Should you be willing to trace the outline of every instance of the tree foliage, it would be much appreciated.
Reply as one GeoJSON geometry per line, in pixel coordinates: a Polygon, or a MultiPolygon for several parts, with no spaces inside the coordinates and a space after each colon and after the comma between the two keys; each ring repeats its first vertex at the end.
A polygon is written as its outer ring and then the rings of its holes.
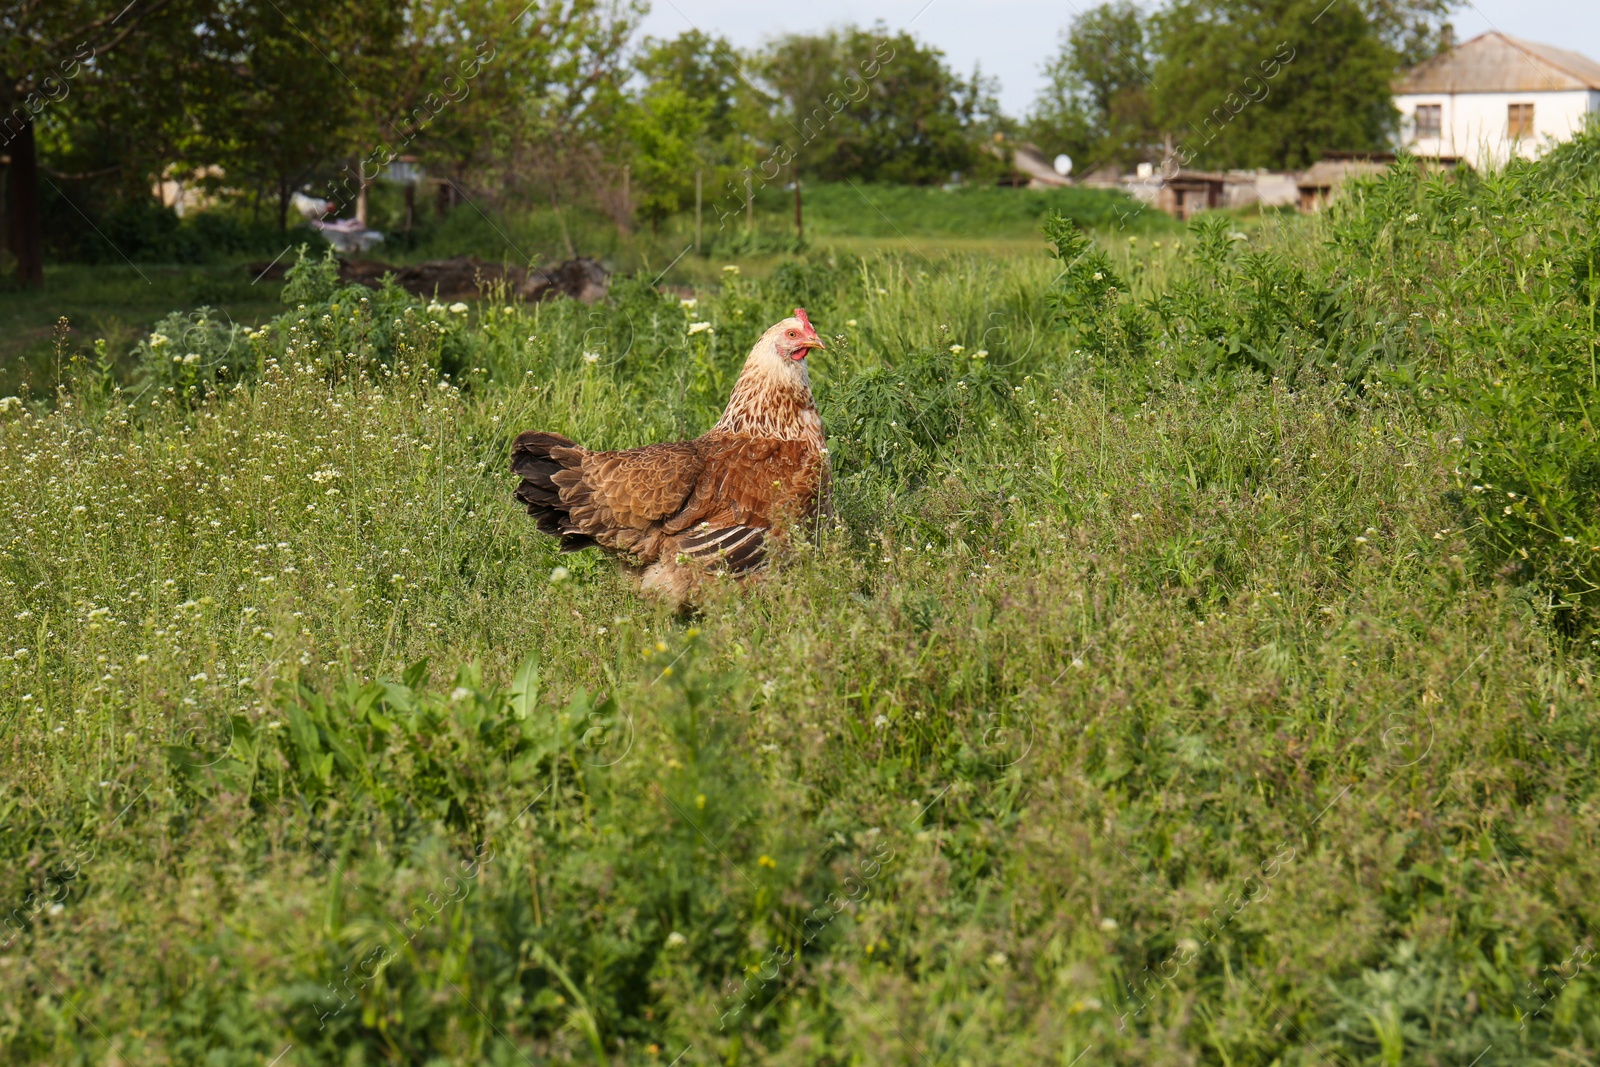
{"type": "Polygon", "coordinates": [[[1325,0],[1173,0],[1146,16],[1126,0],[1116,0],[1083,12],[1062,35],[1061,50],[1046,66],[1047,85],[1035,103],[1026,128],[1031,136],[1050,151],[1068,151],[1093,163],[1176,160],[1179,166],[1298,168],[1333,150],[1383,150],[1395,123],[1389,83],[1405,66],[1437,50],[1446,4],[1440,0],[1357,0],[1329,5],[1325,0]]]}
{"type": "MultiPolygon", "coordinates": [[[[213,192],[267,211],[283,227],[296,190],[318,193],[349,215],[369,184],[398,156],[417,160],[440,186],[441,203],[469,201],[479,210],[529,204],[582,205],[605,212],[624,231],[685,209],[700,177],[719,219],[744,211],[745,190],[805,179],[926,184],[996,178],[1006,167],[996,135],[1018,127],[999,113],[994,80],[953,70],[940,50],[881,24],[778,38],[760,50],[741,52],[724,39],[693,30],[671,39],[637,38],[643,0],[134,0],[13,4],[0,16],[0,101],[14,113],[6,128],[35,132],[61,228],[79,228],[123,202],[144,210],[152,185],[164,177],[203,178],[213,192]]],[[[1045,67],[1048,83],[1022,129],[1048,151],[1073,154],[1080,168],[1176,158],[1180,165],[1298,167],[1329,150],[1381,149],[1394,123],[1388,85],[1401,66],[1436,49],[1445,0],[1173,0],[1146,14],[1130,0],[1112,0],[1079,14],[1062,33],[1060,53],[1045,67]]],[[[26,202],[29,150],[16,153],[12,215],[26,202]]],[[[37,228],[38,204],[20,210],[37,228]]]]}
{"type": "Polygon", "coordinates": [[[998,168],[996,158],[982,148],[987,135],[997,128],[999,116],[993,84],[976,71],[967,79],[949,69],[940,50],[920,44],[908,31],[892,35],[881,25],[869,30],[854,27],[817,36],[790,36],[779,40],[762,58],[761,73],[777,95],[770,136],[782,155],[792,155],[806,173],[828,180],[886,181],[926,184],[998,168]]]}
{"type": "Polygon", "coordinates": [[[1325,0],[1178,0],[1153,20],[1159,58],[1154,68],[1156,121],[1182,145],[1181,162],[1210,166],[1299,168],[1330,150],[1383,150],[1395,119],[1388,86],[1400,67],[1400,55],[1383,41],[1373,24],[1355,4],[1327,4],[1325,0]]]}
{"type": "Polygon", "coordinates": [[[1153,140],[1160,141],[1152,132],[1150,31],[1138,8],[1129,0],[1116,0],[1082,12],[1063,33],[1060,52],[1045,65],[1047,84],[1035,105],[1026,127],[1029,135],[1049,153],[1066,152],[1080,162],[1080,172],[1102,163],[1146,155],[1153,140]]]}

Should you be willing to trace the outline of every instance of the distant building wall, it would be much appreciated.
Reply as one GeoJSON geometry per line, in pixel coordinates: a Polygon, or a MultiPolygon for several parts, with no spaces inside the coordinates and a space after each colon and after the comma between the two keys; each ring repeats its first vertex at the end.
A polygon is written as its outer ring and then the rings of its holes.
{"type": "Polygon", "coordinates": [[[1401,144],[1416,155],[1455,157],[1479,167],[1502,167],[1513,155],[1533,159],[1549,139],[1564,141],[1578,133],[1591,113],[1600,113],[1600,91],[1590,90],[1405,94],[1394,97],[1402,118],[1401,144]],[[1511,136],[1512,105],[1532,105],[1532,128],[1519,138],[1511,136]],[[1418,135],[1418,106],[1439,108],[1439,132],[1437,136],[1418,135]]]}
{"type": "Polygon", "coordinates": [[[1258,205],[1265,207],[1276,207],[1296,204],[1298,197],[1296,175],[1291,173],[1260,170],[1256,171],[1230,171],[1226,173],[1226,183],[1223,196],[1223,207],[1236,208],[1258,205]]]}

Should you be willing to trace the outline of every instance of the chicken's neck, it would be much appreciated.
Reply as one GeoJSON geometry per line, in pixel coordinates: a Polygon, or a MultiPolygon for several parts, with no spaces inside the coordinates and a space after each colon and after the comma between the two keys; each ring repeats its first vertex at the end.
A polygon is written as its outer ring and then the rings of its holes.
{"type": "Polygon", "coordinates": [[[737,434],[793,440],[810,440],[820,449],[823,445],[823,432],[820,418],[808,383],[786,374],[774,374],[762,368],[747,366],[736,383],[728,405],[713,430],[737,434]]]}

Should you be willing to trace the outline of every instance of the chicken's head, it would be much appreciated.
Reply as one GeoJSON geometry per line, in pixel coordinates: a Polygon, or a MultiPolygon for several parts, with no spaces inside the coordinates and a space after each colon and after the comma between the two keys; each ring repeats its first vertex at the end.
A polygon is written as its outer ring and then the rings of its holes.
{"type": "Polygon", "coordinates": [[[793,317],[782,320],[769,329],[763,340],[770,340],[780,358],[797,362],[803,360],[811,349],[822,349],[826,347],[812,326],[804,308],[795,308],[793,317]]]}
{"type": "Polygon", "coordinates": [[[790,439],[815,437],[820,445],[822,429],[811,392],[809,373],[805,357],[811,349],[826,348],[802,308],[795,308],[795,315],[769,327],[751,349],[717,428],[724,430],[790,439]]]}

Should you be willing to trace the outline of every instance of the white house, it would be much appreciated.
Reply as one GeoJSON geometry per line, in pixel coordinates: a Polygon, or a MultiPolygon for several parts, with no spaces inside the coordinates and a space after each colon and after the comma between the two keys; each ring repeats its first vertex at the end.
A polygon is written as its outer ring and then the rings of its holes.
{"type": "Polygon", "coordinates": [[[1512,155],[1534,158],[1548,140],[1569,140],[1592,116],[1600,118],[1600,64],[1577,53],[1488,31],[1414,67],[1394,85],[1394,104],[1401,114],[1401,146],[1420,156],[1462,160],[1479,167],[1503,165],[1512,155]]]}

